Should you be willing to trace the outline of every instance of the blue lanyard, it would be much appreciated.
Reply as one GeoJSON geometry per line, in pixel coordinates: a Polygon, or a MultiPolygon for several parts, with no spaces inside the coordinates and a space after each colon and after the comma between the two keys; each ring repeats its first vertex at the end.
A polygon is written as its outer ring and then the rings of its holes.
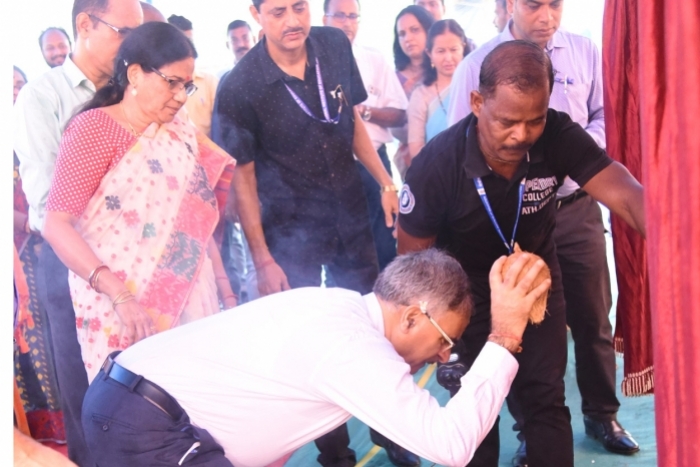
{"type": "Polygon", "coordinates": [[[325,93],[325,88],[323,82],[318,57],[315,60],[315,67],[319,93],[323,111],[324,119],[319,118],[314,115],[308,107],[288,85],[284,83],[288,91],[297,104],[307,115],[315,120],[326,123],[338,124],[342,107],[339,107],[338,114],[335,118],[331,119],[329,113],[328,104],[325,93]]]}
{"type": "Polygon", "coordinates": [[[522,201],[525,189],[526,175],[521,181],[519,187],[518,208],[516,218],[510,243],[508,243],[496,219],[487,197],[482,181],[480,177],[474,178],[474,183],[481,200],[497,232],[504,244],[510,255],[514,252],[515,237],[522,207],[522,201]]]}

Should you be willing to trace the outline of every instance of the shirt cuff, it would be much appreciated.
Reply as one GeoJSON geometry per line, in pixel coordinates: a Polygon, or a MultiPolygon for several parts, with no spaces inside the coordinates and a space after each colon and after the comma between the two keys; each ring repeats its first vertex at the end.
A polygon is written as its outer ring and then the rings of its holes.
{"type": "Polygon", "coordinates": [[[500,345],[487,341],[471,368],[462,378],[472,375],[477,375],[487,380],[494,382],[495,386],[509,388],[513,381],[517,373],[519,366],[517,361],[509,351],[500,345]]]}

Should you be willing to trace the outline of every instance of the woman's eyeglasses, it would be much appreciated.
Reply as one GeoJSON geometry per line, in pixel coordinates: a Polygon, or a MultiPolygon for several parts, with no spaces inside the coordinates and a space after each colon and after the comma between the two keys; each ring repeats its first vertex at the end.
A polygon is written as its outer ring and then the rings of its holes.
{"type": "Polygon", "coordinates": [[[152,67],[151,66],[151,70],[162,78],[167,82],[169,86],[169,90],[174,94],[179,93],[183,88],[187,96],[191,96],[198,89],[196,85],[191,81],[189,82],[185,82],[180,79],[170,78],[168,77],[158,70],[152,67]]]}

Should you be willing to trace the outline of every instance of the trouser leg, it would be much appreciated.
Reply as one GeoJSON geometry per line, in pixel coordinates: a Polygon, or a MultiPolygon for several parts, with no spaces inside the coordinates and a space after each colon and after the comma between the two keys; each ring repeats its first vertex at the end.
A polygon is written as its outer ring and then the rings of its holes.
{"type": "MultiPolygon", "coordinates": [[[[565,404],[564,385],[563,379],[566,367],[566,332],[563,294],[557,271],[553,271],[553,286],[548,305],[548,314],[540,326],[528,325],[523,336],[523,352],[516,355],[520,369],[510,390],[522,407],[523,419],[523,433],[528,445],[528,459],[530,467],[573,467],[573,437],[570,422],[570,413],[565,404]]],[[[473,291],[477,311],[462,337],[461,360],[469,369],[485,343],[490,331],[490,308],[488,287],[484,281],[472,281],[473,291]]],[[[499,428],[497,422],[485,439],[477,449],[472,460],[468,465],[472,467],[497,467],[499,457],[499,428]]]]}
{"type": "Polygon", "coordinates": [[[88,380],[77,336],[76,319],[68,284],[68,270],[58,258],[48,243],[44,242],[40,256],[39,294],[47,313],[52,339],[54,360],[66,435],[69,458],[81,467],[95,466],[94,458],[87,447],[81,421],[81,409],[84,396],[88,386],[88,380]]]}
{"type": "Polygon", "coordinates": [[[562,271],[566,307],[567,321],[572,333],[576,362],[576,378],[582,398],[582,413],[601,421],[615,418],[620,405],[615,389],[615,357],[612,330],[609,315],[612,302],[603,223],[600,207],[596,201],[588,195],[560,207],[557,213],[557,225],[554,235],[559,263],[562,271]]]}
{"type": "MultiPolygon", "coordinates": [[[[388,228],[386,224],[384,212],[381,205],[381,199],[380,186],[365,167],[359,162],[357,162],[358,170],[364,187],[365,195],[367,199],[369,218],[375,245],[380,272],[395,258],[397,249],[396,240],[393,236],[393,228],[388,228]]],[[[383,144],[377,151],[384,166],[388,173],[391,174],[391,168],[385,146],[383,144]]]]}
{"type": "Polygon", "coordinates": [[[211,467],[234,467],[226,457],[223,449],[204,428],[193,426],[185,412],[177,421],[148,402],[144,397],[115,381],[105,377],[100,370],[87,392],[84,403],[82,420],[88,444],[95,454],[100,467],[163,467],[176,466],[181,460],[183,466],[211,467]],[[190,450],[197,443],[196,449],[190,450]]]}

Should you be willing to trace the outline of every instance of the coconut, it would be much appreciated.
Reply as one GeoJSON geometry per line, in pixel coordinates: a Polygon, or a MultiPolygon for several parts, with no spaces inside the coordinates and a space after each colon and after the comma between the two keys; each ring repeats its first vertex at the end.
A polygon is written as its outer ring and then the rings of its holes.
{"type": "MultiPolygon", "coordinates": [[[[529,315],[529,319],[532,324],[538,324],[542,322],[545,316],[549,292],[542,295],[535,301],[529,315]]],[[[504,276],[513,263],[521,256],[526,253],[521,250],[517,242],[514,249],[514,253],[508,256],[502,270],[504,276]]],[[[551,278],[551,274],[549,268],[545,265],[539,273],[530,289],[531,291],[538,286],[544,281],[551,278]]],[[[530,258],[517,277],[517,281],[524,277],[540,257],[532,253],[528,253],[530,258]]]]}

